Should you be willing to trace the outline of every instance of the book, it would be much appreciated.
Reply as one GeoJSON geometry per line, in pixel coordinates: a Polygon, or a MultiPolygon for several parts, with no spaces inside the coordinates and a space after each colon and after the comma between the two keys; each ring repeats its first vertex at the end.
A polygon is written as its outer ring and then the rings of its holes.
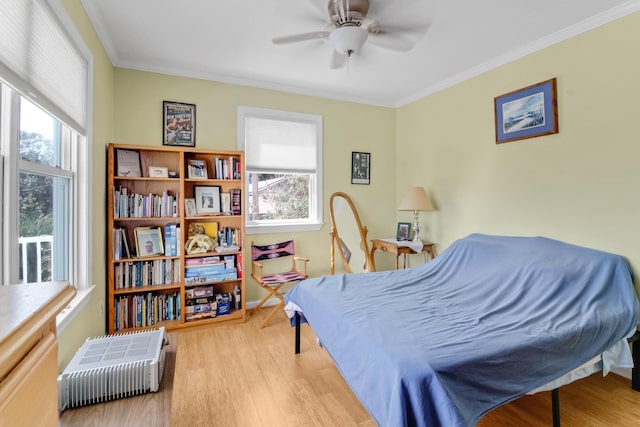
{"type": "Polygon", "coordinates": [[[179,225],[177,225],[176,228],[176,233],[177,251],[177,255],[181,255],[183,247],[181,237],[181,229],[179,225]]]}
{"type": "Polygon", "coordinates": [[[131,253],[130,251],[128,242],[126,229],[122,228],[121,229],[121,238],[123,243],[124,249],[124,253],[123,251],[122,255],[127,258],[131,258],[131,253]]]}
{"type": "Polygon", "coordinates": [[[232,215],[241,215],[241,190],[239,189],[231,189],[230,191],[231,203],[230,210],[232,215]]]}
{"type": "Polygon", "coordinates": [[[203,256],[205,257],[195,258],[189,258],[185,260],[185,265],[188,266],[203,265],[210,264],[214,264],[220,262],[221,260],[219,256],[203,256]]]}
{"type": "Polygon", "coordinates": [[[231,197],[230,193],[222,193],[220,194],[221,198],[221,209],[222,213],[229,214],[231,213],[231,197]]]}
{"type": "Polygon", "coordinates": [[[235,255],[224,255],[223,257],[225,265],[225,266],[227,269],[231,269],[235,268],[235,255]]]}
{"type": "Polygon", "coordinates": [[[242,278],[243,262],[242,252],[238,252],[236,255],[236,264],[237,274],[238,278],[242,278]]]}
{"type": "Polygon", "coordinates": [[[231,272],[235,271],[235,268],[227,269],[225,264],[223,261],[219,264],[190,267],[185,268],[185,277],[195,277],[199,276],[212,275],[220,273],[231,272]]]}
{"type": "Polygon", "coordinates": [[[112,239],[113,255],[113,259],[115,260],[119,260],[122,258],[122,254],[121,247],[122,249],[121,240],[121,233],[119,228],[114,228],[112,232],[112,239]]]}
{"type": "Polygon", "coordinates": [[[199,285],[214,282],[219,282],[229,280],[237,280],[237,271],[234,270],[233,272],[227,272],[223,273],[211,274],[204,276],[189,277],[185,277],[184,282],[185,286],[199,285]]]}
{"type": "Polygon", "coordinates": [[[177,234],[177,224],[166,224],[164,228],[164,248],[165,256],[177,256],[178,254],[177,245],[178,247],[177,234]]]}

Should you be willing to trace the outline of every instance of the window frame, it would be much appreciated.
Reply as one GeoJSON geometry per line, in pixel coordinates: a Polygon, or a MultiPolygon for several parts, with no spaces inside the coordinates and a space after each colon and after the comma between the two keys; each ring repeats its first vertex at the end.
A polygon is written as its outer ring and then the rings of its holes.
{"type": "MultiPolygon", "coordinates": [[[[245,234],[289,232],[312,231],[319,231],[323,224],[323,206],[322,169],[323,161],[322,157],[323,127],[323,120],[321,115],[244,106],[238,106],[237,131],[238,138],[237,145],[239,150],[246,151],[245,121],[247,117],[263,118],[276,120],[311,123],[316,127],[316,142],[315,146],[316,158],[315,174],[311,172],[309,204],[310,218],[303,220],[250,220],[248,215],[245,215],[245,234]]],[[[245,202],[248,207],[249,187],[248,173],[279,173],[290,174],[295,172],[288,170],[252,171],[245,165],[245,202]]]]}
{"type": "MultiPolygon", "coordinates": [[[[71,302],[57,317],[57,325],[59,334],[63,330],[88,302],[95,287],[92,278],[92,230],[92,152],[94,59],[92,53],[59,0],[39,0],[76,50],[82,59],[86,60],[85,98],[82,108],[83,121],[65,120],[70,117],[63,106],[57,105],[21,79],[22,77],[0,63],[0,70],[7,75],[0,76],[0,159],[2,163],[0,170],[0,193],[4,205],[0,212],[0,236],[3,242],[0,246],[0,255],[3,261],[0,265],[0,275],[4,284],[17,283],[18,272],[10,274],[7,266],[18,266],[18,252],[10,249],[12,244],[18,240],[18,212],[7,205],[17,206],[19,166],[18,168],[19,152],[18,143],[20,135],[19,110],[19,97],[23,96],[73,129],[72,136],[76,149],[70,152],[73,174],[70,191],[71,207],[69,214],[69,282],[76,287],[77,293],[71,302]],[[13,274],[16,280],[9,280],[13,274]]],[[[102,316],[105,307],[101,304],[102,316]]]]}
{"type": "Polygon", "coordinates": [[[33,163],[19,158],[19,149],[20,127],[19,121],[20,99],[22,95],[0,81],[2,95],[0,106],[1,113],[0,124],[4,172],[2,176],[3,182],[2,243],[2,253],[4,261],[1,267],[4,284],[18,283],[18,275],[19,255],[14,247],[19,237],[18,199],[19,191],[19,176],[21,172],[41,174],[54,177],[69,179],[69,234],[69,264],[69,281],[79,290],[90,287],[90,264],[91,232],[89,225],[90,194],[88,190],[90,179],[86,165],[90,160],[88,156],[90,151],[85,137],[81,136],[65,127],[61,128],[62,139],[66,139],[63,156],[67,158],[62,163],[68,163],[67,167],[59,168],[33,163]],[[84,181],[86,185],[80,185],[84,181]]]}

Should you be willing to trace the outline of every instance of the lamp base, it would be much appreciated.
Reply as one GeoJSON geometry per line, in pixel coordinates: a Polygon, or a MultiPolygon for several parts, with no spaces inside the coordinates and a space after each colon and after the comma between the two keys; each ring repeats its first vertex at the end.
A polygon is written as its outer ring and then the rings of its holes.
{"type": "Polygon", "coordinates": [[[414,234],[413,235],[413,242],[416,243],[422,242],[420,238],[419,237],[420,226],[419,225],[419,212],[418,210],[414,210],[414,222],[412,226],[414,234]]]}

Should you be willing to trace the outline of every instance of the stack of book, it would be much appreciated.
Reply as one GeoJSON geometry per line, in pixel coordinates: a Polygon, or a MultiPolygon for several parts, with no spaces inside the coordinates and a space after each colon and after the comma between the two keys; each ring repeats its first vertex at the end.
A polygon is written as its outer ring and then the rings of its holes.
{"type": "Polygon", "coordinates": [[[180,296],[178,292],[170,294],[155,294],[150,292],[145,294],[125,295],[114,298],[114,330],[119,331],[130,328],[148,327],[166,320],[176,320],[180,319],[180,296]]]}
{"type": "Polygon", "coordinates": [[[185,320],[189,321],[204,318],[215,317],[217,314],[217,303],[213,291],[213,287],[209,286],[205,286],[201,287],[196,287],[185,290],[186,305],[185,308],[185,320]]]}
{"type": "Polygon", "coordinates": [[[215,175],[215,179],[228,180],[232,179],[236,180],[241,178],[240,165],[239,160],[233,157],[229,157],[228,159],[224,159],[217,157],[214,160],[215,175]]]}
{"type": "Polygon", "coordinates": [[[180,259],[169,259],[165,260],[141,261],[130,261],[118,263],[114,266],[114,288],[117,289],[178,283],[180,270],[180,259]]]}
{"type": "Polygon", "coordinates": [[[178,205],[178,197],[173,195],[167,191],[163,192],[162,195],[151,194],[131,194],[129,190],[125,187],[121,187],[117,190],[114,186],[113,194],[114,202],[114,218],[123,218],[176,217],[178,213],[177,209],[178,205]]]}
{"type": "Polygon", "coordinates": [[[237,279],[237,269],[234,267],[228,268],[229,264],[217,257],[205,257],[201,258],[191,258],[186,260],[185,271],[185,286],[190,286],[237,279]]]}

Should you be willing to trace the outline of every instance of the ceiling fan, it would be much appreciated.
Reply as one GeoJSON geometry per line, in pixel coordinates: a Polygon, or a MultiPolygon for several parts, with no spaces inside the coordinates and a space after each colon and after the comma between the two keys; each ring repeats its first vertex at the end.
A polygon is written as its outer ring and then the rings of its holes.
{"type": "Polygon", "coordinates": [[[365,42],[389,50],[401,52],[409,52],[426,32],[430,24],[428,17],[421,17],[419,13],[413,13],[414,5],[419,6],[422,0],[329,0],[327,8],[329,19],[321,18],[325,29],[316,31],[273,38],[272,43],[277,44],[287,44],[317,39],[328,40],[333,48],[330,68],[338,68],[343,65],[348,58],[355,54],[359,54],[365,42]],[[399,12],[403,12],[404,16],[398,17],[399,12]]]}

